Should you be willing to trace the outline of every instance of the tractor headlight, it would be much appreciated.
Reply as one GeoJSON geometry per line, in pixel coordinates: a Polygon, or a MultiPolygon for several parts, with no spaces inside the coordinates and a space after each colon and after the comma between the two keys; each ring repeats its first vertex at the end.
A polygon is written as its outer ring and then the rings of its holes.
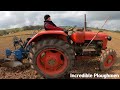
{"type": "Polygon", "coordinates": [[[109,36],[106,38],[110,41],[113,39],[111,38],[113,37],[109,36]]]}

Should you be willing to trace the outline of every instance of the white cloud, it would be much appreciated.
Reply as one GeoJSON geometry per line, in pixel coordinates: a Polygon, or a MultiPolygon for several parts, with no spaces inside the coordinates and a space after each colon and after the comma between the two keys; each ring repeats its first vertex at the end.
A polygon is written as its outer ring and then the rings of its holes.
{"type": "Polygon", "coordinates": [[[83,26],[84,22],[84,14],[87,14],[87,20],[88,26],[97,27],[101,27],[103,24],[106,18],[109,16],[111,17],[105,25],[104,28],[111,29],[116,30],[114,29],[120,30],[120,11],[0,11],[0,28],[6,28],[19,27],[27,25],[43,25],[44,23],[44,15],[46,14],[50,14],[52,19],[55,24],[59,26],[63,25],[67,26],[65,25],[73,25],[71,26],[75,25],[84,27],[83,26]]]}

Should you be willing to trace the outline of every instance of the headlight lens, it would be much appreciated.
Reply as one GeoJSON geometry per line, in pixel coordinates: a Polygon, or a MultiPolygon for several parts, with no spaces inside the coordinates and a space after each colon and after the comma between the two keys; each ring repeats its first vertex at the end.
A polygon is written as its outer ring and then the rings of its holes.
{"type": "Polygon", "coordinates": [[[106,38],[110,41],[113,39],[111,38],[113,37],[109,36],[106,38]]]}

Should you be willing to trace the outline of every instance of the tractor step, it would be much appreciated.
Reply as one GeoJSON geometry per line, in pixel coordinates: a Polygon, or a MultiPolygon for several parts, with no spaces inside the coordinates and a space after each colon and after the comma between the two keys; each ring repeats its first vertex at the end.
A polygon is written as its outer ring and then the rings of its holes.
{"type": "Polygon", "coordinates": [[[94,56],[78,56],[80,55],[76,56],[76,59],[77,61],[82,60],[91,60],[96,59],[96,56],[92,57],[94,56]]]}
{"type": "Polygon", "coordinates": [[[83,52],[93,51],[97,51],[93,48],[94,49],[91,48],[89,49],[83,49],[83,52]]]}

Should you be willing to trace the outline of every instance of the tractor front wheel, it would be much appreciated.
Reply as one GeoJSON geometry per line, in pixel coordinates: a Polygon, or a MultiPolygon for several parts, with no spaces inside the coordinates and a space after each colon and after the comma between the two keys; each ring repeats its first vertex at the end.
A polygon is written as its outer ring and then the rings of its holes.
{"type": "Polygon", "coordinates": [[[68,43],[62,40],[56,39],[45,39],[40,41],[35,45],[34,49],[35,47],[35,52],[33,56],[33,65],[35,70],[41,75],[46,78],[60,78],[66,74],[68,74],[68,73],[72,68],[74,64],[75,56],[74,50],[72,48],[68,43]]]}
{"type": "Polygon", "coordinates": [[[107,49],[109,50],[106,50],[101,54],[100,59],[100,70],[107,70],[112,67],[116,60],[116,54],[115,50],[111,49],[107,49]]]}

